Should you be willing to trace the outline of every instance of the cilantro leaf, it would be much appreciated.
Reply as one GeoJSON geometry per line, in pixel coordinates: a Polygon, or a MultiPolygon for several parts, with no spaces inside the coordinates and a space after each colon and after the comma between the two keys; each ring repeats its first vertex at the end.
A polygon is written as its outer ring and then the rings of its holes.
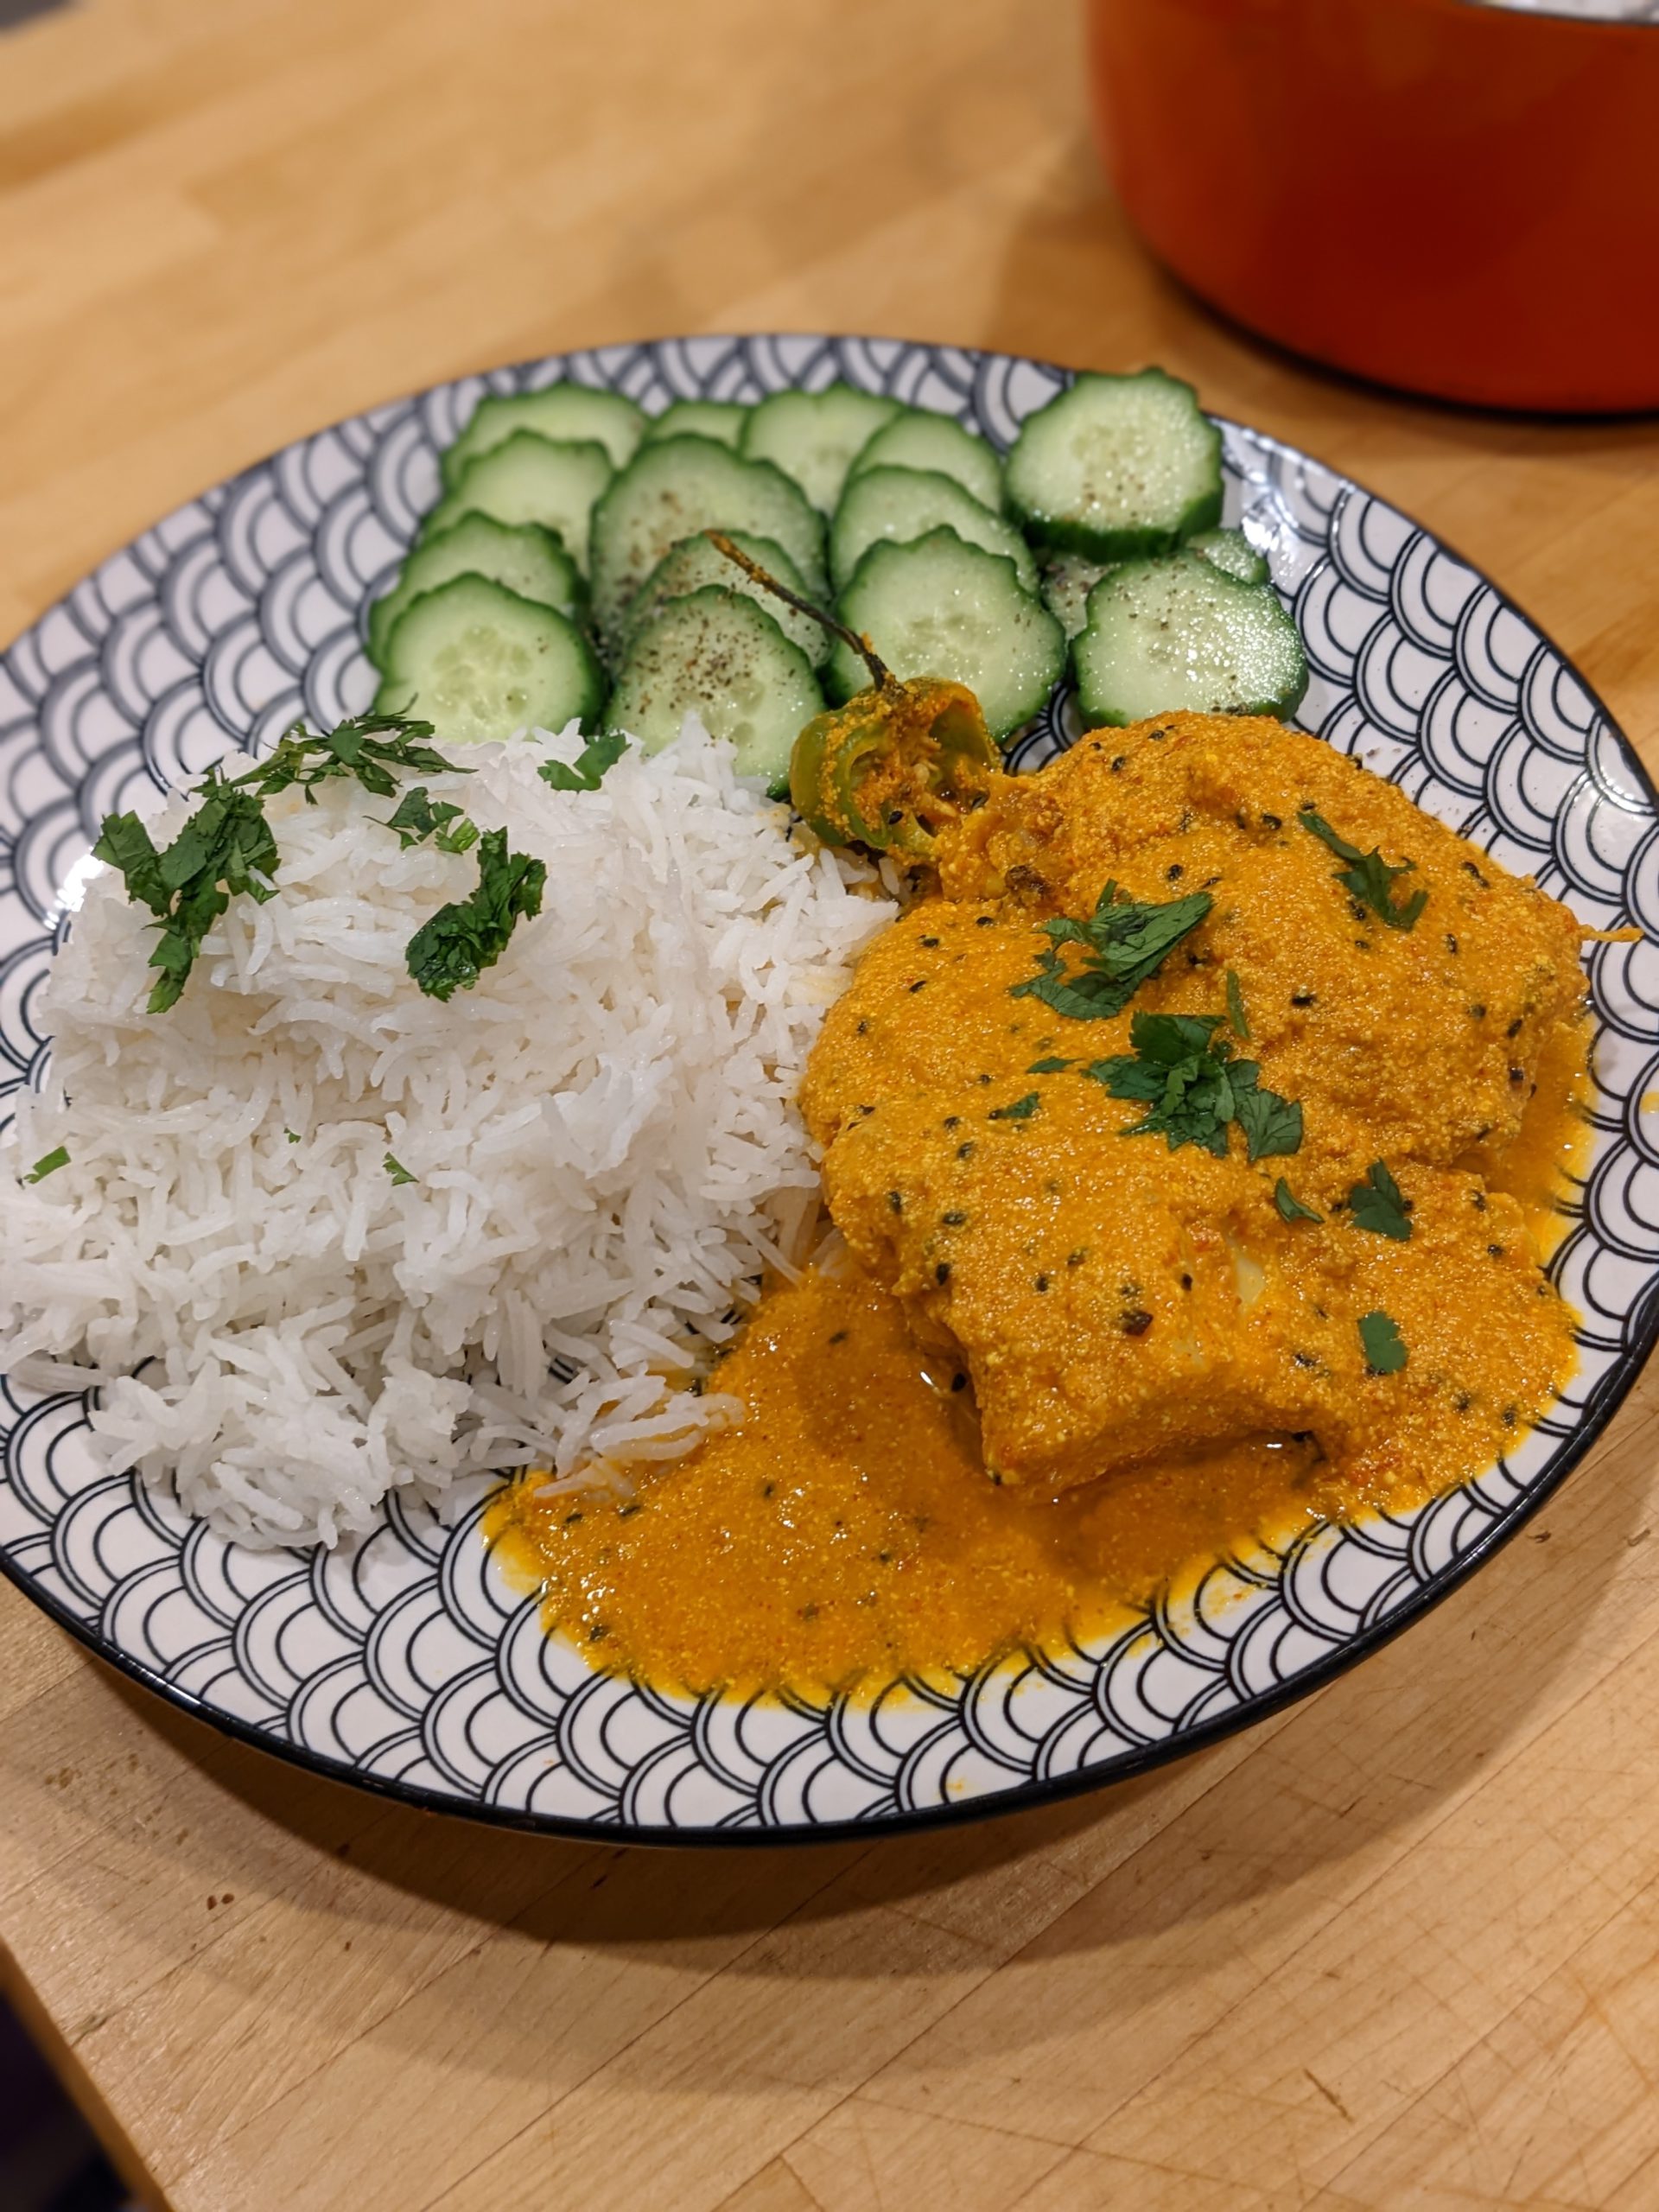
{"type": "Polygon", "coordinates": [[[1026,1072],[1029,1074],[1045,1074],[1063,1071],[1074,1065],[1071,1059],[1062,1058],[1045,1058],[1033,1064],[1026,1072]]]}
{"type": "MultiPolygon", "coordinates": [[[[156,939],[148,963],[159,972],[147,1003],[151,1013],[165,1012],[178,1001],[207,936],[235,896],[246,894],[261,902],[273,897],[281,855],[264,810],[267,799],[297,785],[314,803],[315,785],[333,778],[351,777],[378,796],[396,794],[395,772],[448,772],[456,766],[423,741],[434,734],[433,725],[369,713],[343,722],[324,736],[314,736],[298,722],[285,733],[270,755],[232,779],[213,766],[196,789],[199,804],[166,850],[157,852],[143,823],[130,812],[106,816],[92,852],[121,873],[129,897],[156,917],[156,939]]],[[[444,850],[465,851],[478,834],[458,810],[442,802],[429,808],[432,833],[444,850]]]]}
{"type": "Polygon", "coordinates": [[[66,1147],[60,1145],[36,1161],[32,1168],[23,1176],[22,1180],[29,1185],[37,1185],[70,1162],[70,1154],[66,1147]]]}
{"type": "Polygon", "coordinates": [[[385,1155],[384,1165],[394,1186],[416,1183],[417,1179],[389,1151],[385,1155]]]}
{"type": "Polygon", "coordinates": [[[1225,983],[1229,1020],[1235,1035],[1243,1041],[1249,1041],[1251,1031],[1244,1007],[1241,985],[1236,972],[1230,968],[1225,974],[1225,983]]]}
{"type": "Polygon", "coordinates": [[[442,906],[411,938],[405,954],[409,972],[423,992],[446,1003],[457,988],[473,988],[481,973],[499,958],[518,919],[540,913],[546,876],[545,862],[507,850],[507,831],[504,829],[483,833],[477,848],[479,884],[469,898],[442,906]]]}
{"type": "Polygon", "coordinates": [[[1401,1243],[1411,1239],[1412,1225],[1402,1191],[1385,1164],[1380,1160],[1371,1164],[1366,1180],[1351,1187],[1347,1196],[1356,1225],[1401,1243]]]}
{"type": "Polygon", "coordinates": [[[1204,890],[1171,902],[1147,904],[1133,900],[1113,881],[1107,881],[1090,920],[1080,923],[1062,916],[1038,925],[1051,940],[1050,949],[1036,956],[1039,973],[1010,988],[1010,996],[1034,996],[1054,1011],[1076,1019],[1108,1019],[1122,1012],[1140,986],[1154,975],[1170,952],[1207,918],[1213,902],[1204,890]],[[1068,943],[1083,947],[1083,966],[1068,976],[1058,947],[1068,943]]]}
{"type": "Polygon", "coordinates": [[[1406,1369],[1408,1355],[1395,1321],[1385,1312],[1377,1308],[1359,1318],[1357,1326],[1370,1372],[1378,1376],[1392,1375],[1406,1369]]]}
{"type": "Polygon", "coordinates": [[[1228,1151],[1228,1127],[1236,1122],[1244,1133],[1249,1159],[1296,1151],[1302,1139],[1302,1107],[1260,1086],[1257,1063],[1232,1058],[1232,1041],[1224,1031],[1224,1017],[1139,1013],[1131,1020],[1132,1052],[1097,1061],[1080,1071],[1117,1098],[1145,1103],[1147,1114],[1123,1135],[1164,1134],[1172,1151],[1191,1143],[1224,1158],[1228,1151]]]}
{"type": "Polygon", "coordinates": [[[129,896],[156,915],[157,937],[148,963],[159,971],[147,1002],[150,1012],[162,1012],[176,1002],[207,934],[236,893],[245,893],[262,902],[272,896],[279,855],[259,800],[251,793],[227,784],[216,768],[206,779],[201,803],[166,850],[157,853],[143,824],[130,814],[106,817],[93,851],[121,872],[129,896]]]}
{"type": "Polygon", "coordinates": [[[440,850],[455,854],[465,853],[478,839],[478,828],[457,805],[443,801],[432,802],[425,785],[417,785],[407,792],[384,826],[397,831],[404,850],[432,838],[440,850]]]}
{"type": "Polygon", "coordinates": [[[1397,907],[1393,902],[1393,885],[1395,878],[1414,870],[1415,863],[1409,861],[1394,866],[1382,860],[1379,848],[1365,854],[1347,841],[1316,810],[1308,807],[1299,811],[1298,821],[1349,866],[1336,871],[1336,877],[1356,899],[1370,908],[1389,927],[1405,932],[1412,930],[1427,902],[1427,890],[1419,889],[1397,907]]]}
{"type": "Polygon", "coordinates": [[[1245,1136],[1249,1160],[1252,1162],[1264,1156],[1293,1154],[1300,1148],[1303,1133],[1303,1114],[1300,1102],[1290,1101],[1266,1089],[1254,1087],[1239,1095],[1236,1117],[1245,1136]]]}
{"type": "Polygon", "coordinates": [[[613,731],[588,741],[574,765],[550,760],[538,766],[537,774],[554,789],[570,791],[591,791],[598,789],[605,773],[623,755],[628,741],[624,734],[613,731]]]}
{"type": "Polygon", "coordinates": [[[1276,1182],[1274,1194],[1275,1206],[1281,1218],[1287,1223],[1304,1221],[1318,1224],[1323,1221],[1324,1217],[1298,1199],[1291,1191],[1287,1180],[1281,1176],[1276,1182]]]}
{"type": "Polygon", "coordinates": [[[1254,1090],[1257,1071],[1254,1062],[1230,1062],[1230,1044],[1214,1033],[1223,1026],[1221,1016],[1189,1016],[1141,1013],[1131,1023],[1132,1052],[1095,1062],[1082,1071],[1091,1079],[1101,1082],[1111,1096],[1146,1104],[1146,1117],[1122,1133],[1128,1136],[1165,1134],[1171,1152],[1187,1143],[1199,1146],[1219,1158],[1227,1153],[1227,1126],[1236,1116],[1239,1096],[1254,1090]]]}
{"type": "Polygon", "coordinates": [[[133,813],[112,813],[104,818],[99,836],[92,849],[93,856],[116,868],[122,874],[129,899],[147,907],[157,916],[167,913],[173,894],[162,878],[159,858],[144,823],[133,813]]]}
{"type": "Polygon", "coordinates": [[[995,1120],[1023,1121],[1028,1119],[1039,1105],[1039,1095],[1034,1091],[1013,1103],[990,1110],[987,1119],[995,1120]]]}
{"type": "Polygon", "coordinates": [[[322,735],[313,735],[298,721],[284,734],[271,753],[234,782],[254,788],[264,799],[296,785],[304,790],[308,801],[315,804],[315,787],[321,782],[352,776],[375,796],[391,797],[397,787],[392,772],[471,772],[445,758],[423,741],[435,734],[433,724],[370,712],[346,721],[322,735]]]}

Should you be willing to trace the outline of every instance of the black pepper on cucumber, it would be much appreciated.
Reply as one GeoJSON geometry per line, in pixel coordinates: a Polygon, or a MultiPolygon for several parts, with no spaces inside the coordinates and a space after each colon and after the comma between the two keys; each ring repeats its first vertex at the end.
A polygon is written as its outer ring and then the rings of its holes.
{"type": "MultiPolygon", "coordinates": [[[[828,660],[831,639],[823,625],[789,605],[731,562],[703,532],[682,540],[664,556],[629,605],[620,626],[618,653],[625,656],[636,633],[671,601],[712,583],[753,597],[816,667],[828,660]]],[[[785,550],[772,540],[747,532],[731,531],[728,538],[755,564],[798,597],[806,597],[806,584],[785,550]]]]}
{"type": "Polygon", "coordinates": [[[823,709],[823,694],[810,662],[753,598],[712,583],[670,601],[634,637],[609,705],[608,727],[635,736],[648,753],[660,750],[679,735],[687,714],[696,714],[709,734],[732,743],[739,774],[762,777],[770,785],[786,773],[791,748],[803,726],[823,709]]]}
{"type": "Polygon", "coordinates": [[[1201,411],[1192,387],[1155,368],[1131,375],[1085,374],[1025,421],[1007,459],[1006,478],[1009,498],[1031,535],[1039,543],[1102,562],[1160,552],[1219,523],[1222,498],[1220,431],[1201,411]]]}
{"type": "Polygon", "coordinates": [[[782,546],[812,592],[823,584],[823,523],[797,483],[767,461],[747,460],[713,439],[682,435],[645,445],[606,493],[594,512],[591,538],[593,594],[595,616],[603,632],[613,636],[629,601],[669,550],[685,537],[709,527],[740,530],[771,538],[782,546]]]}
{"type": "MultiPolygon", "coordinates": [[[[964,684],[977,695],[989,731],[1004,740],[1039,712],[1065,667],[1065,639],[1056,619],[1023,588],[1013,562],[941,526],[910,543],[878,542],[868,549],[838,605],[848,627],[865,636],[881,660],[900,678],[931,675],[964,684]]],[[[837,642],[831,656],[828,685],[835,696],[843,701],[870,683],[868,671],[844,642],[837,642]]]]}
{"type": "Polygon", "coordinates": [[[1080,709],[1087,725],[1124,726],[1167,710],[1289,715],[1305,693],[1309,672],[1295,624],[1268,586],[1241,582],[1198,554],[1185,550],[1173,556],[1126,563],[1108,574],[1089,594],[1087,625],[1072,645],[1080,709]]]}

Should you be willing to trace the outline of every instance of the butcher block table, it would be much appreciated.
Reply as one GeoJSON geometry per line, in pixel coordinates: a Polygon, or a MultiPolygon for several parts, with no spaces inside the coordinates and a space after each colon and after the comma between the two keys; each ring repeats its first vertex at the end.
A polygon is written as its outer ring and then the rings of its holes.
{"type": "MultiPolygon", "coordinates": [[[[509,2212],[518,2206],[663,2212],[1084,2212],[1084,2208],[1654,2208],[1659,2192],[1659,1503],[1653,1496],[1657,1376],[1526,1533],[1412,1631],[1314,1697],[1199,1757],[1088,1799],[944,1834],[816,1847],[658,1853],[524,1838],[398,1808],[226,1742],[117,1678],[0,1586],[0,1972],[144,2202],[184,2212],[509,2212]]],[[[184,498],[301,433],[430,380],[559,348],[702,328],[855,329],[999,347],[1103,368],[1157,361],[1197,383],[1209,405],[1296,442],[1411,512],[1503,582],[1576,661],[1659,766],[1659,427],[1503,422],[1392,398],[1281,359],[1215,321],[1149,263],[1111,202],[1088,142],[1078,23],[1058,0],[644,0],[600,9],[569,0],[81,0],[0,35],[0,634],[10,639],[104,555],[184,498]]]]}

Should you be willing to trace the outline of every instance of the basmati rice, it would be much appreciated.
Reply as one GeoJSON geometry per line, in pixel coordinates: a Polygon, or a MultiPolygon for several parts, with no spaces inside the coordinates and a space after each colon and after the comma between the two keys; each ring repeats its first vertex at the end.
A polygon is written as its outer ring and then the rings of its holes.
{"type": "MultiPolygon", "coordinates": [[[[893,909],[868,872],[786,836],[786,814],[735,779],[729,751],[690,724],[677,744],[649,760],[631,748],[594,793],[550,791],[536,765],[580,750],[575,731],[467,750],[469,773],[429,777],[427,785],[549,866],[543,914],[518,926],[499,963],[445,1005],[418,993],[404,968],[407,940],[438,906],[473,889],[474,861],[400,842],[382,825],[391,805],[344,780],[269,804],[283,862],[272,900],[232,899],[175,1009],[148,1015],[149,918],[108,870],[94,874],[44,995],[54,1051],[46,1091],[25,1102],[0,1161],[0,1362],[36,1389],[99,1385],[92,1434],[111,1471],[135,1467],[223,1533],[256,1545],[327,1543],[369,1527],[396,1486],[452,1508],[479,1494],[484,1471],[533,1462],[567,1484],[626,1485],[630,1465],[678,1454],[740,1408],[702,1379],[763,1270],[790,1268],[817,1213],[818,1170],[793,1102],[806,1054],[859,950],[893,909]],[[32,1187],[25,1170],[60,1146],[69,1162],[32,1187]]],[[[175,798],[154,826],[158,842],[177,830],[188,802],[175,798]]]]}

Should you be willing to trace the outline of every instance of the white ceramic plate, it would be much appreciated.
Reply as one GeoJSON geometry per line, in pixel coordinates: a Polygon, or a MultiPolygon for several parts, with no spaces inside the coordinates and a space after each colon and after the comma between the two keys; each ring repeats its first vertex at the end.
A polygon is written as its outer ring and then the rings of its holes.
{"type": "MultiPolygon", "coordinates": [[[[524,1827],[649,1841],[716,1841],[912,1826],[1034,1802],[1107,1782],[1202,1745],[1310,1689],[1408,1624],[1492,1552],[1573,1467],[1631,1384],[1659,1326],[1659,1128],[1647,1103],[1659,1081],[1659,954],[1650,943],[1598,948],[1588,966],[1598,1020],[1594,1153],[1552,1269],[1584,1319],[1570,1392],[1512,1457],[1418,1513],[1305,1535],[1280,1554],[1217,1564],[1189,1605],[1160,1607],[1099,1646],[1027,1654],[939,1690],[895,1681],[872,1701],[694,1701],[594,1674],[499,1573],[474,1521],[447,1533],[424,1511],[392,1505],[380,1530],[348,1552],[257,1554],[226,1544],[133,1479],[101,1477],[86,1450],[84,1403],[0,1384],[0,1567],[54,1618],[118,1667],[200,1717],[305,1765],[417,1804],[524,1827]]],[[[373,683],[359,645],[365,614],[437,492],[437,458],[485,389],[510,392],[565,378],[626,391],[653,412],[682,396],[743,399],[839,378],[957,416],[1001,447],[1068,375],[1021,359],[872,339],[758,336],[668,340],[552,358],[398,401],[302,441],[185,506],[106,562],[0,658],[0,1101],[42,1077],[48,1047],[30,1013],[54,953],[60,889],[109,810],[199,774],[227,753],[266,747],[297,715],[322,728],[366,704],[373,683]]],[[[1583,680],[1503,594],[1410,521],[1329,470],[1255,431],[1225,423],[1226,520],[1246,528],[1300,625],[1313,672],[1301,719],[1598,925],[1659,927],[1655,790],[1583,680]]],[[[1015,754],[1031,766],[1067,741],[1068,699],[1059,693],[1015,754]]]]}

